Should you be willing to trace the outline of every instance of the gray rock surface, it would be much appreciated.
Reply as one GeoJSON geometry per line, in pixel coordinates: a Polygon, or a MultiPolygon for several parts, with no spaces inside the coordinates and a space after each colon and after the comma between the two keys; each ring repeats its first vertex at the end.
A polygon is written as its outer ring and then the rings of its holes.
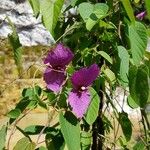
{"type": "Polygon", "coordinates": [[[5,17],[8,16],[15,25],[17,29],[21,43],[26,46],[36,45],[40,44],[41,45],[51,45],[54,41],[51,35],[50,34],[41,23],[41,19],[40,18],[36,19],[33,15],[32,9],[28,1],[21,3],[16,4],[14,0],[0,0],[0,37],[7,37],[9,33],[13,32],[11,30],[11,29],[6,20],[5,17]]]}

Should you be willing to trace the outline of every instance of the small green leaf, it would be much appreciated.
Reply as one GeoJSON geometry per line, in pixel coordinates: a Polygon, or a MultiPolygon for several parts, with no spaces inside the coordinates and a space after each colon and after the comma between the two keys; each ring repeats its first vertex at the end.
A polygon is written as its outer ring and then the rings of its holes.
{"type": "Polygon", "coordinates": [[[128,85],[128,78],[129,64],[129,55],[127,51],[124,47],[120,46],[118,46],[118,53],[120,60],[120,76],[122,85],[125,87],[128,85]]]}
{"type": "Polygon", "coordinates": [[[150,20],[150,1],[149,0],[145,0],[145,3],[148,16],[149,20],[150,20]]]}
{"type": "Polygon", "coordinates": [[[83,131],[81,134],[81,149],[84,150],[89,150],[91,146],[92,140],[92,133],[83,131]]]}
{"type": "Polygon", "coordinates": [[[107,16],[108,9],[109,9],[107,5],[103,3],[98,3],[94,5],[94,7],[93,11],[89,17],[86,23],[86,27],[88,31],[89,29],[89,31],[93,28],[96,23],[98,23],[98,21],[106,16],[107,16]]]}
{"type": "Polygon", "coordinates": [[[64,150],[65,144],[63,136],[61,132],[59,130],[59,132],[55,134],[53,133],[48,132],[46,135],[46,147],[50,150],[64,150]]]}
{"type": "Polygon", "coordinates": [[[119,114],[119,122],[121,126],[123,133],[126,139],[126,141],[130,141],[132,133],[132,126],[131,122],[128,117],[128,114],[124,112],[120,113],[119,114]]]}
{"type": "Polygon", "coordinates": [[[31,141],[31,139],[29,135],[23,130],[19,127],[17,126],[15,127],[26,137],[31,141]]]}
{"type": "Polygon", "coordinates": [[[31,6],[34,13],[34,16],[37,18],[40,12],[40,4],[39,0],[29,0],[29,2],[31,6]]]}
{"type": "Polygon", "coordinates": [[[15,119],[19,117],[21,113],[20,109],[16,109],[18,108],[12,110],[6,115],[10,118],[14,118],[15,119]]]}
{"type": "Polygon", "coordinates": [[[98,51],[97,53],[101,55],[103,57],[111,64],[112,64],[112,60],[110,56],[105,52],[103,51],[98,51]]]}
{"type": "Polygon", "coordinates": [[[37,149],[35,150],[48,150],[46,147],[42,146],[41,146],[37,149]]]}
{"type": "Polygon", "coordinates": [[[25,138],[20,139],[17,143],[13,149],[14,150],[35,150],[36,145],[34,144],[36,143],[30,142],[30,141],[27,137],[23,137],[25,138]]]}
{"type": "Polygon", "coordinates": [[[90,88],[91,100],[91,102],[88,108],[85,118],[86,122],[90,125],[92,125],[96,119],[98,115],[99,108],[100,98],[97,93],[93,88],[90,88]]]}
{"type": "Polygon", "coordinates": [[[0,150],[4,150],[5,146],[6,138],[7,131],[7,127],[6,126],[2,126],[2,128],[0,130],[0,150]]]}
{"type": "Polygon", "coordinates": [[[145,49],[146,51],[148,37],[147,36],[147,32],[145,27],[142,23],[138,22],[134,22],[136,23],[134,25],[130,25],[129,28],[129,37],[131,45],[131,50],[133,61],[136,64],[134,65],[139,65],[141,61],[144,57],[145,49]]]}
{"type": "Polygon", "coordinates": [[[84,2],[80,4],[79,7],[79,12],[81,16],[84,21],[85,22],[86,22],[93,11],[94,7],[94,5],[86,2],[84,2]]]}
{"type": "Polygon", "coordinates": [[[21,73],[22,67],[22,46],[20,42],[18,34],[14,25],[8,17],[7,18],[7,19],[9,23],[9,24],[11,27],[13,32],[12,33],[8,35],[8,38],[11,46],[13,50],[14,57],[15,63],[18,69],[19,74],[21,73]]]}
{"type": "Polygon", "coordinates": [[[134,109],[139,107],[137,103],[136,105],[136,103],[130,95],[129,95],[127,99],[127,102],[130,107],[134,109]]]}
{"type": "Polygon", "coordinates": [[[36,150],[48,150],[46,147],[42,146],[41,146],[36,150]]]}
{"type": "Polygon", "coordinates": [[[47,30],[53,35],[54,35],[54,30],[56,26],[61,10],[64,3],[64,0],[43,0],[40,2],[40,6],[42,17],[43,23],[47,30]]]}
{"type": "MultiPolygon", "coordinates": [[[[24,129],[24,132],[29,135],[36,135],[40,133],[43,129],[44,127],[45,126],[37,125],[32,125],[27,127],[24,129]]],[[[58,132],[58,130],[52,127],[46,127],[44,131],[43,130],[43,135],[44,134],[48,132],[50,133],[54,133],[58,132]]]]}
{"type": "Polygon", "coordinates": [[[80,150],[80,126],[76,117],[70,112],[66,112],[64,116],[62,112],[60,112],[59,117],[59,119],[61,130],[62,133],[66,143],[69,150],[80,150]]]}
{"type": "Polygon", "coordinates": [[[121,0],[122,3],[124,7],[129,18],[132,23],[135,23],[135,19],[132,7],[129,0],[121,0]]]}
{"type": "Polygon", "coordinates": [[[139,141],[134,145],[133,150],[145,150],[145,143],[144,145],[143,141],[139,140],[141,141],[139,141]]]}
{"type": "Polygon", "coordinates": [[[138,68],[134,66],[130,68],[129,73],[129,88],[130,94],[132,98],[135,102],[137,104],[142,108],[145,107],[145,106],[147,102],[148,101],[150,88],[149,87],[149,71],[147,67],[148,66],[142,65],[138,67],[138,68]]]}
{"type": "Polygon", "coordinates": [[[110,81],[112,85],[116,80],[115,74],[108,68],[107,68],[103,71],[106,76],[106,77],[109,81],[109,83],[110,81]]]}

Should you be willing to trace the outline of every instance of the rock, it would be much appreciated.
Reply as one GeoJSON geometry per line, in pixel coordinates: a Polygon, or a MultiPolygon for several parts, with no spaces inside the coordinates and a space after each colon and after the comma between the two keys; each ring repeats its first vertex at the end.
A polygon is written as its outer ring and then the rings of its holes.
{"type": "Polygon", "coordinates": [[[7,37],[9,33],[13,32],[12,31],[5,18],[7,16],[9,17],[12,22],[13,22],[17,29],[21,44],[26,46],[41,45],[51,45],[54,41],[54,40],[50,34],[41,23],[41,18],[36,19],[33,15],[32,9],[28,1],[23,2],[22,0],[0,0],[1,1],[0,4],[0,36],[3,37],[7,37]],[[21,3],[22,2],[24,3],[21,3]]]}

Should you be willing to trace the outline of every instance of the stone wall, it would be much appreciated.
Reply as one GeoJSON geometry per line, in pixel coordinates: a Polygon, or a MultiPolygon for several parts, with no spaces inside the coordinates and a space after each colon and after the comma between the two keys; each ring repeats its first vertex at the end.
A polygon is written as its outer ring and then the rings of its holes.
{"type": "Polygon", "coordinates": [[[0,0],[0,37],[7,37],[8,34],[12,32],[11,29],[6,20],[5,17],[8,16],[15,25],[17,29],[21,43],[26,46],[41,45],[51,45],[54,41],[52,37],[48,31],[46,31],[45,26],[44,28],[41,22],[41,18],[36,19],[33,15],[32,9],[28,1],[22,0],[0,0]],[[24,3],[21,3],[22,2],[24,3]]]}

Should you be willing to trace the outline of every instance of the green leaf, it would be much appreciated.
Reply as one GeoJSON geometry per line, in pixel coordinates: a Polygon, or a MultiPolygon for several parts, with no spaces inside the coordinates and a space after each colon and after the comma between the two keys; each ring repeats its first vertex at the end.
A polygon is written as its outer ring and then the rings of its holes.
{"type": "Polygon", "coordinates": [[[150,20],[150,1],[149,0],[145,0],[145,3],[148,16],[149,20],[150,20]]]}
{"type": "Polygon", "coordinates": [[[40,3],[40,7],[42,16],[43,22],[44,25],[51,34],[54,35],[54,30],[56,26],[61,10],[64,3],[64,0],[42,0],[40,3]]]}
{"type": "Polygon", "coordinates": [[[98,115],[99,108],[100,98],[97,93],[93,88],[90,88],[91,100],[91,102],[88,108],[85,118],[86,122],[90,125],[92,125],[96,119],[98,115]]]}
{"type": "Polygon", "coordinates": [[[19,117],[21,113],[20,109],[16,109],[18,108],[12,110],[6,115],[10,118],[14,118],[15,119],[19,117]]]}
{"type": "Polygon", "coordinates": [[[121,0],[122,3],[124,7],[129,18],[132,23],[135,23],[135,19],[132,7],[129,0],[121,0]]]}
{"type": "Polygon", "coordinates": [[[58,133],[54,134],[52,132],[52,134],[48,132],[46,135],[46,147],[51,150],[64,150],[65,144],[63,136],[61,132],[59,131],[58,133]]]}
{"type": "Polygon", "coordinates": [[[31,139],[29,135],[23,130],[19,127],[17,126],[15,127],[26,137],[31,141],[31,139]]]}
{"type": "Polygon", "coordinates": [[[128,117],[128,114],[124,112],[120,113],[119,114],[119,122],[121,126],[123,133],[126,139],[126,141],[130,141],[132,133],[132,126],[131,122],[128,117]]]}
{"type": "MultiPolygon", "coordinates": [[[[24,98],[22,98],[16,106],[15,110],[16,108],[18,111],[16,114],[16,115],[17,117],[20,117],[18,116],[17,115],[19,115],[27,108],[28,104],[29,106],[30,100],[26,97],[24,98]],[[19,109],[21,113],[19,114],[19,113],[19,109]]],[[[10,118],[9,122],[10,124],[14,122],[16,119],[15,117],[11,118],[10,118]]],[[[11,115],[12,115],[12,114],[11,113],[11,115]]]]}
{"type": "Polygon", "coordinates": [[[48,150],[46,147],[42,146],[41,146],[36,150],[48,150]]]}
{"type": "Polygon", "coordinates": [[[79,12],[82,18],[86,24],[87,31],[88,30],[90,31],[93,27],[98,21],[100,19],[104,18],[107,14],[108,10],[108,6],[106,4],[102,3],[98,3],[94,5],[90,3],[84,2],[85,3],[81,3],[79,6],[79,12]]]}
{"type": "Polygon", "coordinates": [[[62,112],[60,112],[59,117],[60,124],[61,130],[62,133],[66,143],[69,150],[79,150],[80,148],[80,126],[76,117],[70,112],[66,112],[64,116],[62,112]]]}
{"type": "Polygon", "coordinates": [[[127,99],[127,102],[130,107],[134,109],[139,107],[137,103],[136,105],[136,103],[130,95],[129,95],[127,99]]]}
{"type": "Polygon", "coordinates": [[[17,143],[13,149],[14,150],[35,150],[36,145],[34,144],[36,143],[30,142],[30,141],[27,137],[23,137],[25,138],[20,139],[17,143]]]}
{"type": "Polygon", "coordinates": [[[118,46],[118,53],[120,60],[120,76],[122,85],[125,87],[128,85],[128,78],[129,64],[129,55],[127,51],[124,47],[120,46],[118,46]]]}
{"type": "Polygon", "coordinates": [[[84,150],[89,150],[91,146],[92,140],[92,133],[86,132],[84,130],[81,134],[81,149],[84,150]]]}
{"type": "Polygon", "coordinates": [[[79,12],[81,16],[84,21],[85,22],[86,22],[93,11],[94,7],[94,5],[86,2],[82,3],[79,5],[79,12]]]}
{"type": "Polygon", "coordinates": [[[29,0],[29,2],[31,6],[34,13],[34,16],[37,18],[40,12],[40,4],[39,0],[29,0]]]}
{"type": "Polygon", "coordinates": [[[115,74],[108,68],[107,68],[103,71],[105,75],[109,82],[111,82],[112,85],[116,80],[115,74]]]}
{"type": "Polygon", "coordinates": [[[135,102],[137,104],[142,108],[145,107],[146,104],[148,100],[150,88],[149,87],[148,77],[149,71],[147,67],[148,66],[142,65],[138,67],[138,68],[134,66],[130,68],[129,73],[129,88],[130,94],[132,98],[135,102]]]}
{"type": "Polygon", "coordinates": [[[98,3],[94,5],[94,8],[92,13],[89,17],[86,23],[86,27],[88,31],[89,29],[89,31],[93,28],[96,23],[98,23],[98,21],[106,16],[109,8],[108,7],[106,4],[102,3],[98,3]]]}
{"type": "Polygon", "coordinates": [[[97,53],[101,55],[103,57],[111,64],[112,64],[112,60],[110,56],[105,52],[103,51],[98,51],[97,53]]]}
{"type": "Polygon", "coordinates": [[[18,68],[18,72],[21,73],[22,65],[22,46],[20,42],[19,37],[17,33],[16,29],[14,25],[8,17],[7,19],[8,21],[10,26],[11,26],[13,32],[10,34],[8,36],[9,41],[11,46],[13,50],[14,57],[15,63],[18,68]]]}
{"type": "Polygon", "coordinates": [[[147,32],[145,27],[142,23],[138,22],[134,22],[136,23],[134,25],[130,25],[129,28],[129,37],[131,45],[131,50],[133,61],[136,64],[134,65],[139,65],[141,61],[144,57],[144,53],[146,49],[147,45],[147,39],[148,41],[147,32]]]}
{"type": "MultiPolygon", "coordinates": [[[[44,128],[44,126],[38,125],[33,125],[26,127],[24,130],[25,133],[29,135],[36,135],[40,133],[44,128]]],[[[50,133],[54,133],[58,132],[58,130],[52,127],[46,127],[44,131],[43,130],[43,134],[48,133],[46,132],[50,133]]]]}
{"type": "Polygon", "coordinates": [[[107,13],[109,9],[108,5],[104,3],[96,3],[94,6],[94,12],[93,12],[96,16],[97,18],[101,18],[105,16],[107,13]]]}
{"type": "Polygon", "coordinates": [[[139,141],[134,145],[133,150],[145,150],[145,143],[144,145],[143,141],[139,140],[141,141],[139,141]]]}
{"type": "Polygon", "coordinates": [[[73,7],[78,4],[78,2],[82,1],[81,2],[83,1],[81,0],[71,0],[71,6],[73,7]]]}
{"type": "Polygon", "coordinates": [[[7,131],[7,127],[6,126],[2,126],[2,128],[0,130],[0,150],[4,150],[5,146],[6,138],[7,131]]]}

